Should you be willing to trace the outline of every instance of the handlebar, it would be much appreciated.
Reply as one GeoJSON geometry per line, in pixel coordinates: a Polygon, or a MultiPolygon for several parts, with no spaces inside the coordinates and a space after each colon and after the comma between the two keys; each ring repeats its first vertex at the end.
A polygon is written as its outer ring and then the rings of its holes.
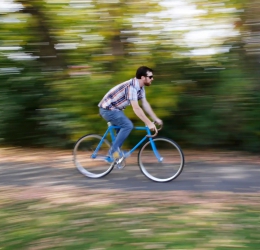
{"type": "Polygon", "coordinates": [[[159,125],[159,128],[157,128],[158,131],[162,130],[163,126],[163,124],[159,125]]]}
{"type": "Polygon", "coordinates": [[[155,138],[153,137],[157,136],[159,130],[160,131],[163,127],[162,123],[159,128],[156,128],[155,126],[155,133],[152,135],[146,135],[146,137],[151,138],[155,138]]]}

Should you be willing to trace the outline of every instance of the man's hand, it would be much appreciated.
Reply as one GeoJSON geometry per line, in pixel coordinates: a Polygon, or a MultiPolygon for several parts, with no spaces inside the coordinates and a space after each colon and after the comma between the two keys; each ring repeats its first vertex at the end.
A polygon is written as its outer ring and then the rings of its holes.
{"type": "Polygon", "coordinates": [[[147,124],[148,127],[151,131],[155,131],[156,129],[156,127],[154,123],[153,122],[149,122],[151,123],[147,124]]]}
{"type": "Polygon", "coordinates": [[[163,125],[163,121],[158,118],[157,117],[154,121],[154,123],[159,125],[163,125]]]}

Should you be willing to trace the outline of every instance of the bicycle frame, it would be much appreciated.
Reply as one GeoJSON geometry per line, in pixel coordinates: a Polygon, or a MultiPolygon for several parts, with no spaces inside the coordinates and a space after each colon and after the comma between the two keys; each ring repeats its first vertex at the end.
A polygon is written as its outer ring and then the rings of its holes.
{"type": "MultiPolygon", "coordinates": [[[[131,155],[134,150],[138,148],[146,139],[149,139],[152,147],[152,149],[155,155],[158,160],[158,162],[161,162],[163,160],[159,153],[153,140],[153,138],[149,137],[148,137],[145,135],[134,147],[125,154],[125,157],[127,157],[131,155]]],[[[115,139],[116,138],[114,130],[119,129],[120,129],[120,127],[111,125],[112,126],[109,126],[98,145],[96,149],[92,155],[93,158],[96,158],[97,153],[106,138],[108,134],[110,134],[111,140],[113,143],[115,139]]],[[[146,127],[134,127],[134,130],[142,130],[146,131],[149,136],[151,135],[151,132],[148,127],[144,126],[146,127]]]]}

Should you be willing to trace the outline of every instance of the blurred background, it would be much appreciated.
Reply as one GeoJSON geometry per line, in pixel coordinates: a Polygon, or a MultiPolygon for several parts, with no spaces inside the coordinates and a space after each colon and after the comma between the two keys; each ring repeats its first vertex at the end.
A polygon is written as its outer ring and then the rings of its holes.
{"type": "MultiPolygon", "coordinates": [[[[260,152],[260,85],[259,81],[260,25],[260,0],[213,0],[209,1],[199,0],[62,0],[0,0],[0,7],[0,143],[4,145],[70,148],[79,137],[88,133],[104,133],[107,124],[98,114],[97,104],[108,90],[115,85],[135,76],[136,69],[140,66],[145,65],[154,69],[154,80],[151,88],[146,88],[147,98],[157,115],[164,120],[165,126],[161,134],[173,139],[184,148],[217,148],[260,152]]],[[[142,124],[129,107],[126,112],[136,126],[142,124]]],[[[129,145],[141,136],[133,132],[128,141],[129,145]]]]}

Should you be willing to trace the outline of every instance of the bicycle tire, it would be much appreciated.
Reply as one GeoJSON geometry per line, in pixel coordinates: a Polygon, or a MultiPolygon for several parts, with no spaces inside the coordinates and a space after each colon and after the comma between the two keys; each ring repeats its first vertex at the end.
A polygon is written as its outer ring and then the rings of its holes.
{"type": "Polygon", "coordinates": [[[96,148],[100,142],[102,138],[102,136],[95,134],[90,134],[82,137],[77,141],[74,147],[73,152],[73,160],[75,165],[79,172],[86,176],[90,178],[100,178],[108,174],[113,170],[114,164],[106,162],[104,159],[110,147],[110,143],[105,139],[102,144],[99,150],[97,155],[94,159],[91,157],[96,148]]]}
{"type": "Polygon", "coordinates": [[[157,159],[153,151],[150,140],[144,144],[144,145],[140,150],[138,154],[138,163],[142,173],[149,179],[156,182],[168,182],[173,180],[177,178],[181,173],[184,167],[185,162],[184,155],[181,149],[177,143],[170,139],[161,137],[157,137],[153,139],[156,146],[157,150],[162,158],[161,157],[161,162],[157,159]]]}

